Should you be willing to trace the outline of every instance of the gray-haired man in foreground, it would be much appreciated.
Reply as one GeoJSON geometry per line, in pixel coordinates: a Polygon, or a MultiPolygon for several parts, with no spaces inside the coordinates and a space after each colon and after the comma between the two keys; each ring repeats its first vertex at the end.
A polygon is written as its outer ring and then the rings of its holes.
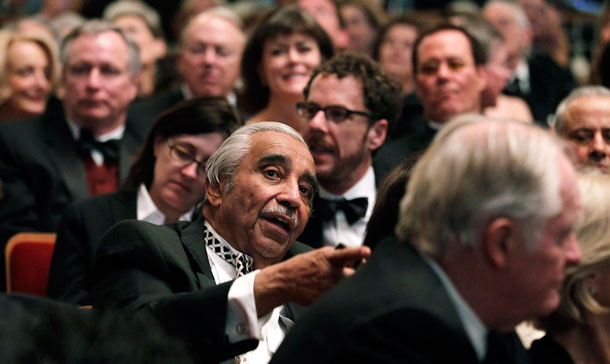
{"type": "Polygon", "coordinates": [[[322,298],[300,319],[273,358],[272,363],[344,363],[363,362],[388,363],[529,363],[527,356],[513,330],[514,326],[525,319],[548,314],[558,306],[565,267],[579,261],[580,251],[571,228],[579,216],[580,206],[574,167],[551,134],[533,125],[489,120],[479,116],[468,116],[445,126],[413,170],[406,195],[400,203],[400,215],[396,230],[397,237],[381,241],[370,260],[358,273],[322,298]]]}

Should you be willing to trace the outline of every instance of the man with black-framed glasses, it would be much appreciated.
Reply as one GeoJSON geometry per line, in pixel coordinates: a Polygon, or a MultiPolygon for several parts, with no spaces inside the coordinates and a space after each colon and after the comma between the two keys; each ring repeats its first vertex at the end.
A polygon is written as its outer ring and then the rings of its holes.
{"type": "Polygon", "coordinates": [[[373,154],[384,142],[389,129],[396,119],[400,110],[401,100],[400,86],[386,75],[375,62],[361,55],[346,53],[334,57],[317,68],[304,91],[305,101],[297,105],[298,114],[307,120],[303,133],[314,158],[320,190],[314,201],[314,213],[299,240],[315,247],[329,245],[358,246],[362,244],[366,226],[376,200],[376,187],[380,182],[372,166],[373,154]]]}

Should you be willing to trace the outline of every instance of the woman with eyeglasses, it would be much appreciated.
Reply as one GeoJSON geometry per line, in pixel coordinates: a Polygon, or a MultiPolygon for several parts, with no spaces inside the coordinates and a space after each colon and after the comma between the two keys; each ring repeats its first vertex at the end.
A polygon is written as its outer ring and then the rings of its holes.
{"type": "Polygon", "coordinates": [[[244,85],[241,101],[245,110],[253,116],[246,122],[274,121],[284,123],[301,132],[303,120],[297,115],[296,104],[303,100],[303,91],[315,67],[325,60],[333,56],[334,51],[331,39],[312,16],[297,6],[286,6],[278,9],[265,16],[256,28],[245,47],[241,66],[244,85]]]}
{"type": "Polygon", "coordinates": [[[152,126],[141,152],[134,163],[124,185],[117,193],[88,198],[75,203],[66,209],[59,227],[51,266],[47,296],[78,305],[90,305],[89,290],[95,252],[103,234],[115,223],[127,219],[139,219],[155,224],[162,224],[185,220],[190,221],[195,212],[195,205],[204,199],[205,163],[224,141],[241,123],[238,113],[223,97],[207,97],[185,101],[161,115],[152,126]]]}

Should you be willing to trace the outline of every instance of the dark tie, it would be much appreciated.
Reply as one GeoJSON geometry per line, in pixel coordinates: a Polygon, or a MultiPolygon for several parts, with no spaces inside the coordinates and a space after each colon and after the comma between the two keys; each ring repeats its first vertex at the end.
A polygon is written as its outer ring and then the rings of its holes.
{"type": "Polygon", "coordinates": [[[118,161],[119,147],[120,140],[116,139],[112,139],[105,142],[101,142],[95,139],[93,135],[89,129],[81,128],[80,131],[80,136],[77,142],[77,146],[80,152],[89,156],[92,150],[96,150],[103,154],[105,160],[112,161],[118,161]]]}
{"type": "Polygon", "coordinates": [[[253,271],[253,258],[245,254],[240,252],[236,254],[233,253],[230,248],[223,244],[204,226],[203,231],[203,237],[205,244],[209,247],[221,258],[235,267],[237,273],[237,277],[240,277],[253,271]]]}
{"type": "Polygon", "coordinates": [[[336,200],[330,200],[322,198],[318,198],[315,208],[315,213],[324,221],[331,221],[339,210],[343,211],[349,224],[351,225],[361,218],[365,216],[368,205],[368,199],[364,197],[356,198],[357,199],[347,200],[344,198],[336,200]]]}

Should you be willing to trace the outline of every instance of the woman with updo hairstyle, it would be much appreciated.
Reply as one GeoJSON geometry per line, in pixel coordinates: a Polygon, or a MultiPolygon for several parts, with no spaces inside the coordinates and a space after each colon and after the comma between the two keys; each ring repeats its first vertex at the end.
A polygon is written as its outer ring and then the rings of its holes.
{"type": "Polygon", "coordinates": [[[52,40],[45,38],[42,34],[13,31],[1,31],[0,36],[0,121],[27,119],[42,114],[45,110],[47,102],[59,75],[60,66],[55,45],[52,40]]]}
{"type": "Polygon", "coordinates": [[[582,254],[580,263],[567,269],[561,296],[560,307],[548,317],[538,319],[535,323],[536,327],[546,331],[546,335],[541,339],[534,341],[530,350],[534,364],[543,363],[605,364],[610,363],[610,282],[610,176],[590,173],[579,175],[579,188],[581,192],[582,215],[575,228],[576,237],[579,242],[582,254]]]}
{"type": "Polygon", "coordinates": [[[304,121],[296,113],[296,103],[303,101],[303,90],[307,84],[314,68],[334,54],[333,44],[330,38],[313,17],[299,7],[291,5],[279,8],[266,15],[254,30],[245,47],[241,67],[244,86],[241,102],[244,109],[253,116],[247,122],[273,121],[285,123],[300,132],[304,121]]]}

